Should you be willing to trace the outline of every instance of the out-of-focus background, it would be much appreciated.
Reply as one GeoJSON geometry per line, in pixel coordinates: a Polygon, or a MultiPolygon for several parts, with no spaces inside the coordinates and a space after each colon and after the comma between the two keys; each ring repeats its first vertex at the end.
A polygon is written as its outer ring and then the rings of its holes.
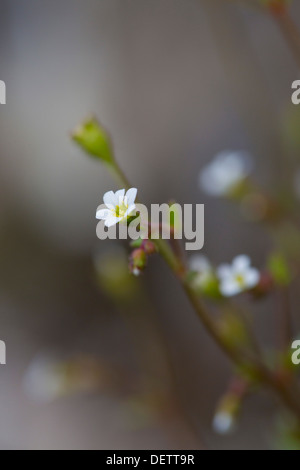
{"type": "MultiPolygon", "coordinates": [[[[287,144],[282,130],[291,106],[291,83],[300,77],[295,62],[275,23],[266,15],[234,2],[219,0],[42,0],[1,0],[0,55],[0,78],[7,84],[7,104],[0,109],[0,337],[7,345],[7,365],[0,368],[0,447],[4,449],[130,449],[192,448],[235,449],[268,448],[272,446],[272,428],[276,403],[266,393],[249,398],[241,414],[238,431],[224,437],[214,434],[211,425],[216,405],[228,383],[231,366],[207,336],[173,278],[158,257],[153,258],[143,278],[128,283],[124,289],[118,266],[126,255],[119,241],[99,241],[95,234],[95,211],[105,191],[117,188],[101,165],[83,155],[70,140],[70,131],[91,112],[96,113],[112,134],[117,158],[147,205],[173,199],[181,203],[206,203],[204,253],[217,263],[227,261],[239,253],[248,253],[257,267],[262,266],[269,246],[268,234],[242,219],[233,205],[206,196],[199,190],[197,179],[201,168],[218,152],[225,149],[246,149],[254,155],[257,181],[273,191],[279,185],[289,185],[296,152],[287,144]],[[116,300],[110,293],[114,290],[120,294],[116,300]]],[[[276,341],[275,307],[270,301],[263,301],[255,307],[255,327],[265,343],[276,341]]],[[[300,3],[295,1],[290,12],[296,21],[300,18],[300,3]]]]}

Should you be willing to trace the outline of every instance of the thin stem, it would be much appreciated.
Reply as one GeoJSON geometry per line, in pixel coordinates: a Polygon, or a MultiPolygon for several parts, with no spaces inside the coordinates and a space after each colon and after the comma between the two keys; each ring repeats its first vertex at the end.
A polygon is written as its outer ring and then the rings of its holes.
{"type": "Polygon", "coordinates": [[[272,10],[272,8],[269,8],[270,13],[278,25],[296,61],[298,66],[300,67],[300,34],[297,26],[291,16],[287,8],[283,8],[281,11],[272,10]]]}
{"type": "MultiPolygon", "coordinates": [[[[187,280],[185,275],[186,271],[180,259],[178,259],[168,243],[162,239],[158,239],[153,241],[162,257],[173,272],[180,282],[186,295],[205,328],[210,335],[215,341],[231,361],[238,366],[247,365],[251,366],[259,379],[277,393],[285,404],[297,417],[300,423],[300,402],[296,393],[265,366],[261,358],[250,355],[245,351],[230,345],[223,337],[217,325],[210,314],[202,304],[197,294],[187,280]]],[[[118,167],[116,171],[118,177],[127,190],[131,186],[122,170],[118,167]]]]}
{"type": "Polygon", "coordinates": [[[119,183],[127,190],[131,188],[132,186],[128,180],[125,174],[116,161],[113,165],[111,165],[108,167],[113,177],[118,180],[119,183]]]}
{"type": "Polygon", "coordinates": [[[278,312],[280,339],[279,337],[281,348],[284,352],[290,347],[290,343],[292,339],[292,323],[290,307],[289,292],[287,287],[282,287],[278,293],[279,299],[279,314],[278,312]]]}
{"type": "Polygon", "coordinates": [[[207,330],[228,357],[237,365],[243,365],[244,361],[249,364],[249,363],[254,366],[254,370],[258,375],[262,382],[266,384],[278,394],[286,405],[297,417],[300,422],[300,403],[297,394],[293,394],[293,392],[270,371],[266,367],[259,359],[251,358],[243,351],[239,351],[236,349],[229,346],[220,335],[216,326],[209,314],[205,311],[198,298],[188,284],[184,283],[184,289],[196,312],[202,321],[207,330]]]}
{"type": "MultiPolygon", "coordinates": [[[[300,68],[300,33],[298,28],[296,24],[290,14],[287,6],[274,0],[274,3],[270,2],[270,5],[266,8],[279,27],[298,65],[300,68]]],[[[259,2],[251,0],[244,0],[244,2],[250,6],[255,7],[262,11],[263,7],[259,2]]]]}

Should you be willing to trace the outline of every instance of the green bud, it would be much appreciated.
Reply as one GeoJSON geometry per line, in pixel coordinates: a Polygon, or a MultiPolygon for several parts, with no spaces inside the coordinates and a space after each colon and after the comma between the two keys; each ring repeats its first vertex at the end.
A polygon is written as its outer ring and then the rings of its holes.
{"type": "Polygon", "coordinates": [[[135,281],[128,271],[128,262],[127,253],[120,248],[113,251],[110,251],[100,256],[95,256],[94,261],[96,275],[96,279],[103,292],[117,302],[125,304],[131,301],[137,295],[137,285],[135,281]]]}
{"type": "Polygon", "coordinates": [[[114,164],[114,159],[113,152],[111,142],[109,136],[102,126],[99,123],[96,118],[92,117],[84,122],[79,126],[75,130],[72,134],[73,140],[86,152],[90,155],[101,160],[103,162],[107,164],[114,164]]]}
{"type": "Polygon", "coordinates": [[[245,346],[249,344],[249,338],[244,321],[238,314],[231,310],[226,310],[223,314],[219,321],[219,330],[223,340],[226,344],[232,348],[241,347],[245,346]]]}
{"type": "Polygon", "coordinates": [[[205,273],[201,273],[190,271],[187,276],[187,280],[190,284],[193,289],[200,294],[214,300],[219,300],[223,298],[220,292],[219,285],[219,281],[213,271],[205,273]]]}
{"type": "Polygon", "coordinates": [[[282,254],[278,253],[276,253],[271,255],[268,261],[268,266],[274,280],[278,285],[285,286],[289,285],[291,281],[291,276],[289,268],[287,262],[285,258],[282,254]]]}
{"type": "Polygon", "coordinates": [[[133,248],[140,248],[143,242],[143,239],[139,238],[136,240],[134,240],[130,242],[130,246],[133,248]]]}

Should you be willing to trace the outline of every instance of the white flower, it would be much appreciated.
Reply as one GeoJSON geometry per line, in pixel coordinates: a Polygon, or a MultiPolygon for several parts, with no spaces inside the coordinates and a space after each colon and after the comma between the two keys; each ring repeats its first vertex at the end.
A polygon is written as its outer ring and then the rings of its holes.
{"type": "Polygon", "coordinates": [[[251,261],[249,257],[245,255],[240,255],[233,260],[232,265],[225,264],[220,266],[217,271],[218,277],[220,281],[220,291],[224,296],[229,297],[237,294],[243,291],[250,289],[254,287],[258,284],[260,277],[259,271],[251,266],[251,261]]]}
{"type": "Polygon", "coordinates": [[[137,188],[131,188],[125,193],[125,189],[122,189],[115,192],[111,191],[104,194],[103,199],[106,208],[98,210],[95,218],[105,220],[105,226],[110,227],[122,221],[127,220],[128,216],[136,209],[135,202],[137,192],[137,188]]]}
{"type": "Polygon", "coordinates": [[[199,186],[208,194],[212,196],[222,196],[228,194],[232,189],[249,175],[252,169],[252,161],[248,153],[244,151],[223,151],[216,156],[211,163],[210,163],[201,171],[199,178],[199,186]]]}
{"type": "Polygon", "coordinates": [[[224,435],[229,433],[233,429],[234,425],[234,421],[233,416],[226,412],[218,412],[215,416],[213,420],[212,426],[214,431],[219,434],[224,435]]]}
{"type": "Polygon", "coordinates": [[[213,277],[214,275],[213,268],[208,258],[203,255],[195,254],[190,259],[189,264],[190,270],[197,273],[197,275],[195,281],[194,281],[196,285],[199,285],[199,287],[205,287],[208,283],[213,277]]]}
{"type": "Polygon", "coordinates": [[[29,366],[25,374],[23,383],[26,393],[34,399],[40,402],[49,402],[62,395],[65,387],[65,378],[59,366],[58,359],[54,356],[42,355],[36,357],[29,366]]]}

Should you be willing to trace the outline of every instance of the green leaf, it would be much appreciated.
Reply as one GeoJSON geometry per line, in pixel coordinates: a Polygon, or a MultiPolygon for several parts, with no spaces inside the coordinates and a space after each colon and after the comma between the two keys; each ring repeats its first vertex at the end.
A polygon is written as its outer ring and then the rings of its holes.
{"type": "Polygon", "coordinates": [[[275,253],[270,256],[270,257],[268,261],[268,266],[274,280],[278,285],[285,286],[289,285],[291,281],[291,276],[289,268],[286,260],[284,256],[280,253],[275,253]]]}
{"type": "Polygon", "coordinates": [[[75,130],[72,135],[73,140],[87,153],[95,158],[99,159],[103,162],[107,164],[114,164],[114,159],[112,147],[110,139],[107,133],[104,128],[100,125],[96,118],[92,117],[84,122],[79,126],[75,130]]]}

